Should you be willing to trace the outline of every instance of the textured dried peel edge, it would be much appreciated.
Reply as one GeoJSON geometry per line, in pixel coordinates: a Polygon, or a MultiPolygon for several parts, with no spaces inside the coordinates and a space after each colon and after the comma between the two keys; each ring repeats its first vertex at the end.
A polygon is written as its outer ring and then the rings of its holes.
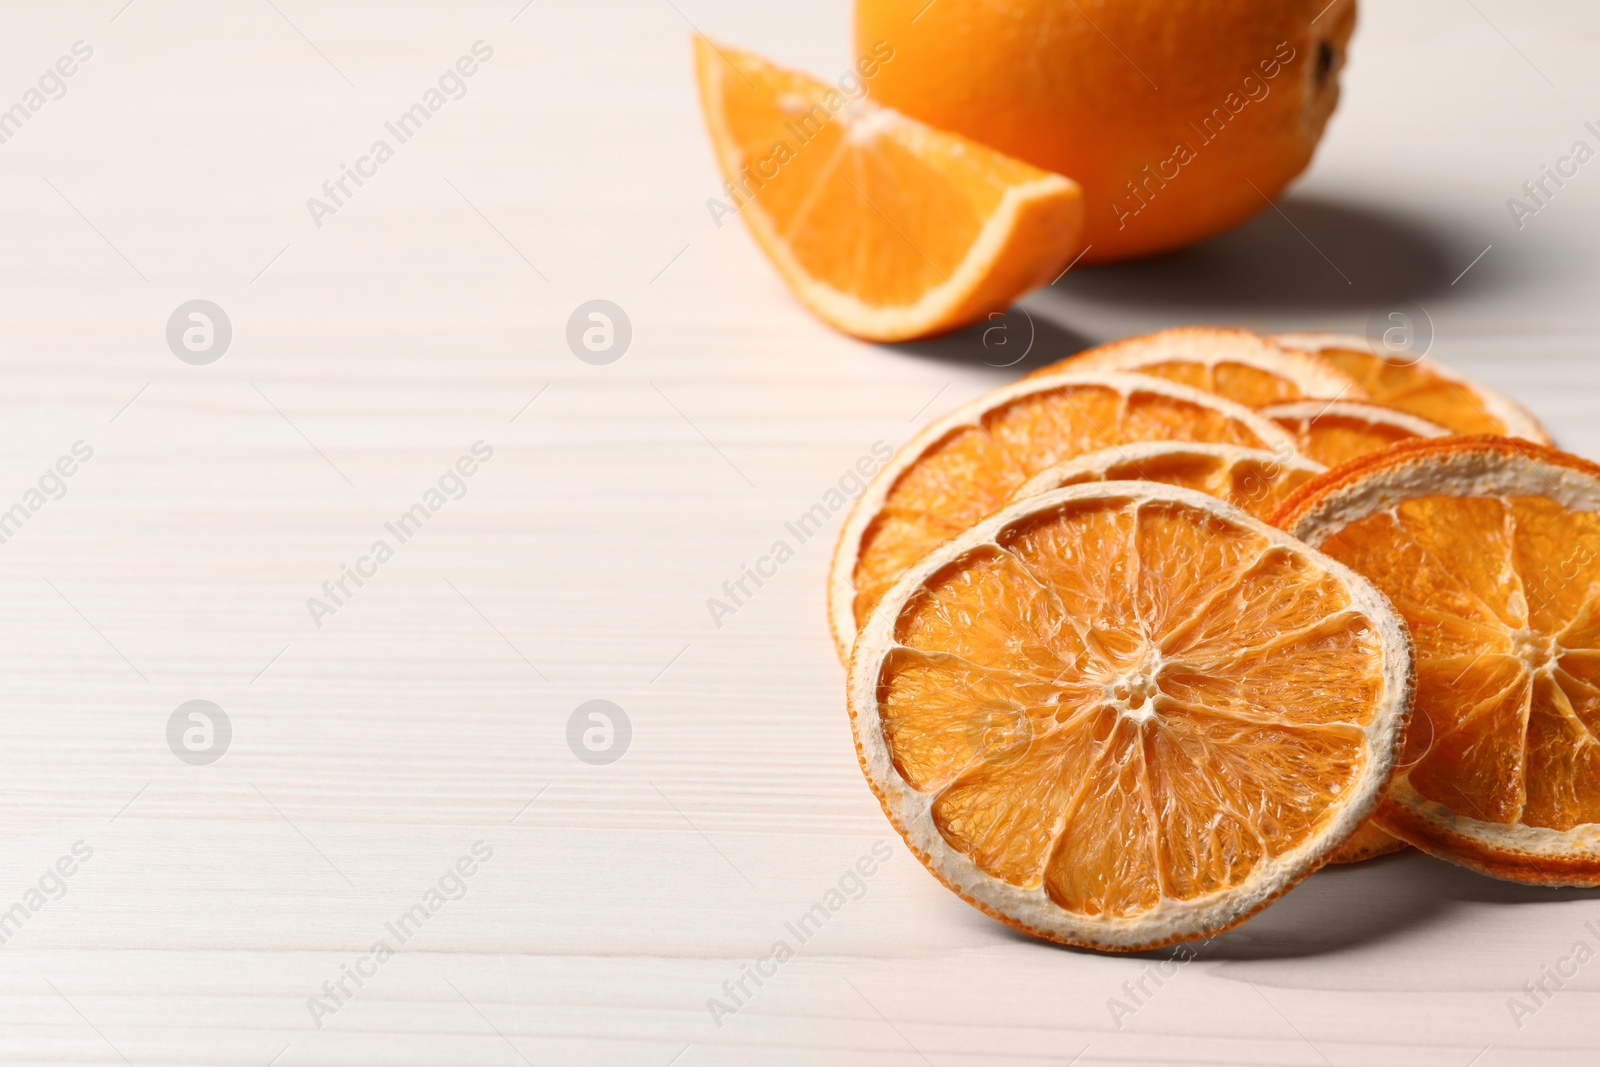
{"type": "Polygon", "coordinates": [[[1523,464],[1521,485],[1530,495],[1549,496],[1552,488],[1564,494],[1551,497],[1569,507],[1600,513],[1600,465],[1539,443],[1497,435],[1459,435],[1401,442],[1384,450],[1365,455],[1323,474],[1295,490],[1273,517],[1274,524],[1292,530],[1310,544],[1319,544],[1351,522],[1421,495],[1433,494],[1439,489],[1438,466],[1424,466],[1424,461],[1441,457],[1450,460],[1452,485],[1464,490],[1446,495],[1472,495],[1473,490],[1498,495],[1509,491],[1501,459],[1523,464]]]}
{"type": "Polygon", "coordinates": [[[1072,384],[1099,385],[1123,391],[1153,393],[1214,409],[1250,427],[1270,450],[1285,455],[1298,455],[1292,434],[1242,405],[1193,388],[1151,376],[1137,374],[1060,372],[1056,374],[1027,377],[974,398],[924,427],[897,449],[893,457],[873,476],[848,513],[835,545],[828,576],[827,608],[836,651],[841,662],[847,665],[857,632],[854,609],[854,573],[864,535],[902,474],[929,450],[959,428],[978,425],[982,414],[1019,398],[1072,384]]]}
{"type": "Polygon", "coordinates": [[[1271,462],[1313,476],[1327,471],[1326,466],[1301,454],[1287,456],[1269,451],[1222,443],[1175,441],[1135,442],[1086,454],[1051,466],[1034,475],[1012,495],[1011,504],[1063,486],[1062,479],[1084,475],[1098,474],[1118,465],[1163,459],[1180,454],[1206,457],[1230,465],[1242,462],[1271,462]]]}
{"type": "MultiPolygon", "coordinates": [[[[1415,360],[1412,364],[1440,378],[1455,383],[1480,398],[1487,414],[1499,420],[1506,428],[1506,435],[1545,445],[1554,444],[1550,435],[1528,409],[1507,394],[1424,355],[1415,360]]],[[[1268,339],[1287,349],[1316,353],[1329,348],[1339,348],[1382,356],[1367,338],[1358,335],[1327,332],[1299,332],[1268,335],[1268,339]]]]}
{"type": "Polygon", "coordinates": [[[1365,730],[1370,763],[1333,818],[1296,848],[1260,865],[1245,884],[1183,903],[1163,896],[1158,906],[1135,918],[1091,919],[1071,914],[1050,901],[1044,886],[1025,890],[989,875],[945,843],[933,821],[932,806],[937,794],[918,793],[895,772],[882,731],[877,696],[882,661],[892,648],[896,612],[875,611],[864,627],[852,657],[847,691],[858,760],[887,817],[920,861],[953,892],[989,916],[1039,938],[1103,951],[1136,952],[1218,934],[1245,921],[1323,865],[1376,808],[1396,767],[1415,688],[1410,641],[1404,624],[1381,593],[1360,575],[1282,532],[1217,499],[1192,490],[1152,483],[1123,481],[1072,486],[1013,504],[937,549],[909,570],[884,597],[883,604],[903,605],[927,579],[961,555],[996,542],[1006,527],[1073,502],[1126,500],[1131,503],[1177,503],[1221,515],[1278,546],[1309,559],[1340,580],[1351,595],[1351,609],[1365,615],[1378,633],[1383,651],[1383,694],[1365,730]],[[949,865],[935,862],[936,851],[949,865]]]}
{"type": "Polygon", "coordinates": [[[1301,349],[1282,345],[1272,339],[1243,329],[1210,327],[1179,327],[1115,341],[1079,353],[1063,361],[1063,369],[1085,372],[1097,370],[1138,372],[1143,365],[1185,359],[1213,368],[1217,363],[1232,362],[1291,380],[1305,395],[1305,399],[1365,399],[1365,393],[1351,377],[1338,368],[1301,349]]]}
{"type": "MultiPolygon", "coordinates": [[[[1571,509],[1600,513],[1600,465],[1547,446],[1496,435],[1471,435],[1405,442],[1330,471],[1297,489],[1274,516],[1274,522],[1315,546],[1350,524],[1421,495],[1531,495],[1548,497],[1571,509]],[[1448,459],[1447,471],[1429,460],[1448,459]]],[[[1380,807],[1376,821],[1383,829],[1428,853],[1492,876],[1526,884],[1600,886],[1600,824],[1584,824],[1566,832],[1515,824],[1497,824],[1458,816],[1441,804],[1423,799],[1400,778],[1380,807]]]]}
{"type": "Polygon", "coordinates": [[[1390,835],[1375,823],[1370,821],[1365,825],[1384,833],[1386,840],[1379,844],[1375,844],[1370,841],[1361,841],[1361,827],[1350,838],[1330,855],[1329,863],[1335,865],[1345,865],[1359,863],[1406,849],[1409,843],[1390,835]]]}
{"type": "Polygon", "coordinates": [[[1405,430],[1420,438],[1450,436],[1449,430],[1418,416],[1396,409],[1364,402],[1306,400],[1273,405],[1257,409],[1262,416],[1276,421],[1283,419],[1303,422],[1312,421],[1325,415],[1356,420],[1367,420],[1374,424],[1394,427],[1405,430]]]}

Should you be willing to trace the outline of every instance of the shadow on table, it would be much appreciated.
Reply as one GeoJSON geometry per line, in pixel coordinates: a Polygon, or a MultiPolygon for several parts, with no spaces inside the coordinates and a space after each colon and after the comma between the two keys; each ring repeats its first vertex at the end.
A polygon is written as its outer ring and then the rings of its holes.
{"type": "Polygon", "coordinates": [[[1451,920],[1464,908],[1484,904],[1511,906],[1582,900],[1600,900],[1600,888],[1552,888],[1521,885],[1490,878],[1410,850],[1353,865],[1325,868],[1239,928],[1219,936],[1199,951],[1203,960],[1247,960],[1301,958],[1349,949],[1451,920]]]}
{"type": "Polygon", "coordinates": [[[1139,262],[1074,270],[1051,287],[1049,295],[1102,306],[1164,306],[1202,310],[1208,319],[1248,316],[1280,310],[1311,312],[1374,308],[1387,304],[1423,302],[1448,290],[1472,255],[1461,256],[1462,236],[1447,234],[1424,220],[1320,197],[1292,195],[1233,231],[1171,254],[1139,262]]]}
{"type": "Polygon", "coordinates": [[[991,368],[998,384],[1112,338],[1089,337],[1072,324],[1092,317],[1104,331],[1107,319],[1127,321],[1112,330],[1129,334],[1192,322],[1253,322],[1290,316],[1348,315],[1427,302],[1446,293],[1472,257],[1470,237],[1425,220],[1322,197],[1291,195],[1233,231],[1185,249],[1139,262],[1073,269],[1053,284],[1028,295],[1024,304],[994,311],[978,324],[940,338],[882,346],[887,352],[978,369],[991,368]]]}
{"type": "Polygon", "coordinates": [[[933,362],[956,364],[966,367],[991,369],[997,383],[1009,381],[1091,346],[1095,342],[1037,311],[1014,305],[1009,308],[993,310],[983,321],[959,331],[935,338],[882,346],[886,351],[905,354],[933,362]]]}
{"type": "MultiPolygon", "coordinates": [[[[1323,869],[1239,927],[1207,942],[1189,942],[1198,959],[1210,961],[1248,961],[1308,958],[1348,950],[1453,920],[1464,908],[1486,904],[1509,906],[1600,899],[1600,888],[1552,888],[1521,885],[1493,879],[1410,850],[1357,864],[1323,869]]],[[[1130,956],[1134,959],[1166,959],[1185,949],[1171,947],[1130,956]]],[[[1042,948],[1046,944],[1019,931],[1004,927],[1003,935],[1042,948]]]]}

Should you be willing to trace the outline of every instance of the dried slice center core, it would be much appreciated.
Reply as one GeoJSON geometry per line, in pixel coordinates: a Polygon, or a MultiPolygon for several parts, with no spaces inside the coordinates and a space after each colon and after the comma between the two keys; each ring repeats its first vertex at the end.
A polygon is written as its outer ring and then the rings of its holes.
{"type": "Polygon", "coordinates": [[[908,785],[930,797],[932,822],[946,842],[992,876],[1022,887],[1040,887],[1061,908],[1085,915],[1136,915],[1166,899],[1189,900],[1233,886],[1324,827],[1369,757],[1363,721],[1383,693],[1380,640],[1343,585],[1306,556],[1226,517],[1186,504],[1115,500],[1070,506],[1029,519],[935,573],[897,616],[897,650],[886,657],[879,678],[880,710],[891,760],[908,785]]]}
{"type": "Polygon", "coordinates": [[[1162,693],[1158,680],[1161,668],[1160,655],[1152,649],[1146,652],[1134,669],[1113,675],[1104,684],[1105,702],[1122,718],[1137,722],[1146,722],[1155,716],[1156,709],[1154,699],[1162,693]]]}
{"type": "Polygon", "coordinates": [[[1563,651],[1555,638],[1539,631],[1524,627],[1510,632],[1511,654],[1520,660],[1530,673],[1551,672],[1563,651]]]}

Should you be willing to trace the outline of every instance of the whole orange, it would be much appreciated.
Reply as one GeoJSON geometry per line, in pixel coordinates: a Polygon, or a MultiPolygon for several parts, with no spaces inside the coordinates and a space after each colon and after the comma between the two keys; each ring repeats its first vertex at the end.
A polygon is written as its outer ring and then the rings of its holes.
{"type": "Polygon", "coordinates": [[[1156,254],[1217,234],[1261,211],[1309,162],[1338,98],[1338,77],[1356,18],[1356,0],[931,0],[857,0],[856,41],[862,55],[882,41],[894,50],[869,90],[876,100],[929,124],[957,132],[1078,182],[1085,191],[1087,262],[1105,262],[1156,254]]]}

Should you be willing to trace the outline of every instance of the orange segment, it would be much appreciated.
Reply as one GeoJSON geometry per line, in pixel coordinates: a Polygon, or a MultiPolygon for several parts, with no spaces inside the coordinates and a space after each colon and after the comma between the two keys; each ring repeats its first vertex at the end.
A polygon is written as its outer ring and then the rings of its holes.
{"type": "Polygon", "coordinates": [[[958,135],[938,131],[871,102],[863,92],[852,100],[839,88],[697,36],[694,45],[703,109],[726,185],[713,215],[738,213],[796,295],[817,315],[843,332],[876,341],[904,340],[958,328],[1055,277],[1080,248],[1082,193],[1071,180],[1021,162],[958,135]]]}
{"type": "Polygon", "coordinates": [[[1405,440],[1443,436],[1450,432],[1441,427],[1400,411],[1364,403],[1307,401],[1260,408],[1260,413],[1289,431],[1303,454],[1329,467],[1338,466],[1359,456],[1386,448],[1405,440]]]}
{"type": "Polygon", "coordinates": [[[1113,951],[1137,951],[1214,934],[1247,918],[1317,867],[1368,817],[1388,781],[1410,708],[1410,655],[1402,625],[1381,595],[1355,572],[1210,495],[1150,482],[1111,481],[1077,485],[1022,500],[940,546],[904,574],[867,621],[856,644],[849,685],[852,722],[863,769],[894,825],[933,874],[980,910],[1037,936],[1113,951]]]}
{"type": "Polygon", "coordinates": [[[947,654],[933,655],[902,648],[885,662],[885,677],[893,679],[882,708],[884,729],[896,753],[896,772],[920,789],[942,789],[982,753],[999,762],[1019,757],[1029,749],[1040,708],[1046,708],[1054,690],[1047,681],[1024,672],[988,671],[947,654]],[[956,684],[963,683],[967,697],[956,698],[956,684]]]}
{"type": "Polygon", "coordinates": [[[857,629],[886,589],[914,562],[967,527],[999,510],[1030,477],[1067,459],[1125,443],[1150,440],[1212,441],[1294,455],[1287,433],[1248,410],[1197,390],[1141,375],[1102,374],[1033,377],[990,392],[922,430],[880,470],[858,500],[844,526],[831,566],[829,596],[834,635],[841,660],[847,657],[857,629]]]}
{"type": "Polygon", "coordinates": [[[1281,454],[1234,445],[1177,441],[1138,442],[1107,449],[1048,467],[1024,483],[1012,496],[1013,501],[1070,485],[1109,480],[1145,480],[1193,489],[1221,499],[1263,520],[1275,513],[1292,491],[1326,469],[1322,464],[1293,454],[1281,454]]]}
{"type": "Polygon", "coordinates": [[[1537,884],[1600,885],[1600,657],[1594,650],[1600,606],[1600,467],[1562,452],[1505,437],[1480,436],[1410,442],[1369,456],[1307,483],[1276,518],[1287,529],[1367,576],[1386,593],[1411,629],[1417,656],[1417,697],[1404,762],[1376,819],[1384,829],[1436,855],[1500,877],[1537,884]]]}
{"type": "Polygon", "coordinates": [[[1550,436],[1533,416],[1508,396],[1426,357],[1387,357],[1374,351],[1366,339],[1358,336],[1322,333],[1275,334],[1272,339],[1285,347],[1313,353],[1360,384],[1370,402],[1414,415],[1457,434],[1502,434],[1550,445],[1550,436]]]}
{"type": "Polygon", "coordinates": [[[1361,400],[1365,395],[1355,381],[1334,367],[1303,352],[1289,350],[1247,330],[1211,327],[1182,327],[1131,338],[1094,348],[1033,372],[1037,374],[1112,371],[1145,373],[1207,391],[1252,408],[1313,398],[1361,400]]]}
{"type": "Polygon", "coordinates": [[[1592,687],[1570,675],[1535,678],[1528,724],[1527,752],[1530,764],[1558,768],[1557,774],[1544,775],[1526,782],[1524,818],[1532,824],[1567,827],[1600,823],[1600,798],[1595,791],[1575,788],[1575,784],[1600,780],[1600,748],[1594,742],[1600,723],[1592,687]]]}
{"type": "Polygon", "coordinates": [[[1457,671],[1452,679],[1434,665],[1419,673],[1419,681],[1430,685],[1428,699],[1417,704],[1426,715],[1433,744],[1407,774],[1407,786],[1425,801],[1435,802],[1474,819],[1503,824],[1515,822],[1521,816],[1525,799],[1526,768],[1524,754],[1532,676],[1515,659],[1492,657],[1457,671]]]}
{"type": "Polygon", "coordinates": [[[1586,514],[1576,515],[1553,500],[1530,497],[1512,502],[1514,566],[1526,597],[1531,625],[1543,631],[1560,634],[1563,646],[1571,650],[1600,648],[1600,624],[1592,591],[1594,569],[1600,562],[1600,520],[1586,514]]]}

